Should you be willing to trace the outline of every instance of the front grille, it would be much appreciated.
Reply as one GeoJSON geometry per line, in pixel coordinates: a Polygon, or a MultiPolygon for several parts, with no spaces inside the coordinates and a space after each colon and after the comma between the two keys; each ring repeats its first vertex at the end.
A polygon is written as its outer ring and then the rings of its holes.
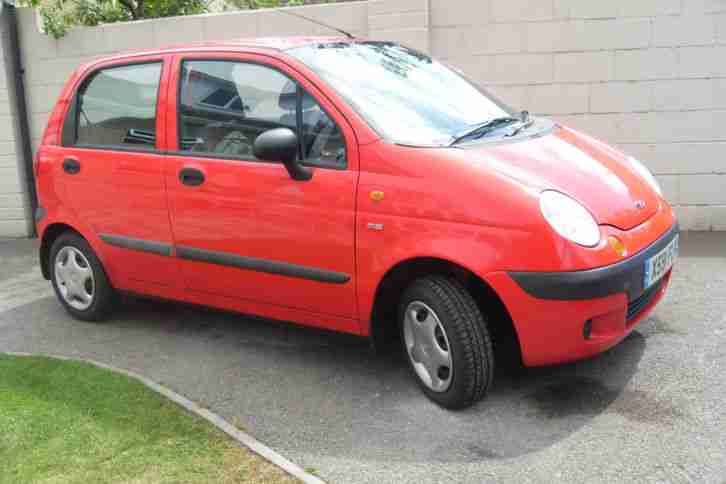
{"type": "Polygon", "coordinates": [[[632,301],[628,304],[627,315],[627,321],[629,322],[636,318],[652,301],[658,294],[663,284],[663,279],[659,281],[637,298],[632,301]]]}

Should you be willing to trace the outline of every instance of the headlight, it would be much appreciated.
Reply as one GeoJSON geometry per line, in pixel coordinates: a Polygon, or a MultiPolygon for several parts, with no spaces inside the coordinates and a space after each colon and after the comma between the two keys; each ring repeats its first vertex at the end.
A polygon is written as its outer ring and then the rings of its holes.
{"type": "Polygon", "coordinates": [[[600,230],[595,220],[585,207],[573,199],[557,191],[548,190],[541,193],[540,198],[540,206],[543,216],[556,232],[564,238],[583,246],[590,247],[596,246],[600,240],[600,230]]]}
{"type": "Polygon", "coordinates": [[[631,165],[644,180],[661,196],[663,196],[662,190],[659,184],[648,168],[634,157],[630,156],[627,158],[631,165]]]}

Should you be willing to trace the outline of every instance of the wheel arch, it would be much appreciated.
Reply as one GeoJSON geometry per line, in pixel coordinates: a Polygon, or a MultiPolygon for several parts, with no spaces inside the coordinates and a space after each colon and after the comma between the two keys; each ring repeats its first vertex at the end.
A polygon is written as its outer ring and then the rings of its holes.
{"type": "Polygon", "coordinates": [[[39,256],[41,269],[43,276],[46,280],[50,280],[50,272],[49,257],[51,248],[56,239],[64,233],[68,232],[72,232],[87,240],[78,230],[68,224],[59,222],[51,224],[43,230],[39,251],[39,256]]]}
{"type": "Polygon", "coordinates": [[[508,361],[517,365],[521,363],[521,347],[514,323],[506,307],[496,291],[479,276],[465,267],[451,261],[435,257],[416,257],[399,262],[388,270],[379,283],[375,292],[373,307],[371,312],[369,334],[374,347],[378,351],[389,349],[399,338],[397,315],[399,301],[405,290],[413,281],[419,278],[432,275],[441,275],[451,277],[457,280],[468,290],[482,313],[486,317],[492,337],[496,358],[500,361],[508,361]]]}

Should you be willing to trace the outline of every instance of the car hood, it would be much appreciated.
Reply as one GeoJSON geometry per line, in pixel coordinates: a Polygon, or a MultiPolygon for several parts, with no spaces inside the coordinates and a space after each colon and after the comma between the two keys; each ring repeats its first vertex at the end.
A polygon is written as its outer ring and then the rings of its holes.
{"type": "Polygon", "coordinates": [[[548,134],[509,142],[470,144],[457,149],[457,156],[465,157],[478,168],[489,170],[493,169],[501,175],[513,179],[531,189],[539,191],[550,189],[566,194],[582,203],[591,213],[599,224],[611,225],[623,230],[628,230],[646,221],[657,212],[661,198],[633,169],[623,154],[603,143],[568,128],[555,126],[548,134]]]}

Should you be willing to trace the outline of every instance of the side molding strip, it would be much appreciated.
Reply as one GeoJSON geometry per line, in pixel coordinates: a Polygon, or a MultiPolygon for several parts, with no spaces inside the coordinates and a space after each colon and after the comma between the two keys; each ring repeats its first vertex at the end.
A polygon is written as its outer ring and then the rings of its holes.
{"type": "Polygon", "coordinates": [[[342,273],[292,264],[284,262],[279,262],[263,259],[242,256],[221,252],[214,252],[190,247],[176,246],[176,253],[179,258],[194,261],[227,266],[248,270],[305,279],[332,284],[345,284],[351,279],[350,275],[342,273]]]}
{"type": "Polygon", "coordinates": [[[100,239],[110,245],[132,250],[152,253],[158,255],[167,256],[171,256],[172,252],[172,246],[169,244],[158,242],[131,238],[122,236],[106,234],[99,234],[100,239]]]}

